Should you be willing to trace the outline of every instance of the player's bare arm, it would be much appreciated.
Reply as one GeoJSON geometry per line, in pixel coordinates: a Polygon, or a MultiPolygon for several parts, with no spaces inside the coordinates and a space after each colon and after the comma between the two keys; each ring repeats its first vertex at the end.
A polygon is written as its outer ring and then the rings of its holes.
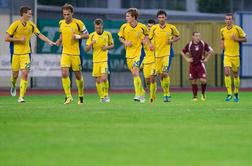
{"type": "Polygon", "coordinates": [[[231,36],[232,40],[233,40],[237,42],[247,42],[247,38],[245,37],[238,37],[238,36],[234,34],[231,36]]]}
{"type": "Polygon", "coordinates": [[[192,61],[193,63],[193,59],[190,57],[189,56],[188,52],[186,55],[182,50],[181,53],[182,56],[186,61],[191,63],[192,61]]]}
{"type": "Polygon", "coordinates": [[[83,33],[79,36],[81,36],[81,39],[88,39],[89,38],[89,34],[90,33],[86,32],[84,33],[83,33]]]}
{"type": "Polygon", "coordinates": [[[204,62],[208,62],[211,56],[214,55],[214,51],[212,50],[208,51],[210,52],[206,52],[206,56],[204,60],[204,62]]]}
{"type": "Polygon", "coordinates": [[[86,32],[79,35],[77,34],[73,34],[73,39],[75,40],[84,39],[88,39],[89,38],[89,34],[90,33],[86,32]]]}
{"type": "Polygon", "coordinates": [[[110,44],[112,45],[104,46],[102,48],[103,51],[109,50],[113,48],[114,48],[114,44],[110,44]]]}
{"type": "Polygon", "coordinates": [[[131,47],[132,46],[132,42],[130,41],[126,41],[124,38],[120,37],[119,36],[119,41],[125,45],[127,47],[131,47]]]}
{"type": "Polygon", "coordinates": [[[154,51],[154,46],[150,41],[149,46],[151,51],[154,51]]]}
{"type": "Polygon", "coordinates": [[[180,36],[173,36],[173,38],[168,40],[167,43],[167,44],[171,44],[177,42],[180,38],[180,36]]]}
{"type": "Polygon", "coordinates": [[[7,33],[6,34],[5,41],[8,42],[17,42],[24,43],[26,41],[26,37],[24,36],[20,37],[22,38],[17,38],[11,37],[11,35],[7,33]]]}
{"type": "Polygon", "coordinates": [[[59,39],[55,42],[56,46],[60,46],[62,43],[62,35],[60,33],[59,39]]]}
{"type": "Polygon", "coordinates": [[[144,39],[142,41],[143,44],[148,43],[151,51],[154,51],[154,47],[152,43],[151,44],[151,40],[150,40],[148,35],[146,35],[144,39]]]}
{"type": "Polygon", "coordinates": [[[221,49],[224,50],[224,39],[221,39],[220,44],[221,49]]]}
{"type": "Polygon", "coordinates": [[[86,52],[90,51],[94,43],[96,43],[96,40],[92,40],[90,44],[88,45],[86,45],[85,50],[86,52]]]}
{"type": "Polygon", "coordinates": [[[56,43],[52,41],[45,36],[41,33],[36,36],[45,42],[49,45],[51,46],[56,45],[56,43]]]}

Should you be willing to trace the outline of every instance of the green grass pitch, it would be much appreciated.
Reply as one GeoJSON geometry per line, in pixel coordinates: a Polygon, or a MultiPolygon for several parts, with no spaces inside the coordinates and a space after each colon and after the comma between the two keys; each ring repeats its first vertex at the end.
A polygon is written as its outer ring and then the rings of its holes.
{"type": "Polygon", "coordinates": [[[225,92],[207,92],[207,102],[191,102],[191,92],[173,92],[172,103],[162,103],[161,93],[153,104],[148,103],[141,104],[132,101],[133,94],[111,94],[111,103],[99,103],[96,94],[86,94],[85,99],[85,105],[77,105],[77,98],[71,105],[63,105],[63,95],[27,96],[25,104],[17,104],[17,98],[0,96],[0,165],[37,165],[57,165],[115,166],[230,166],[248,166],[252,164],[252,92],[241,92],[241,99],[239,103],[232,102],[228,103],[224,102],[225,92]]]}

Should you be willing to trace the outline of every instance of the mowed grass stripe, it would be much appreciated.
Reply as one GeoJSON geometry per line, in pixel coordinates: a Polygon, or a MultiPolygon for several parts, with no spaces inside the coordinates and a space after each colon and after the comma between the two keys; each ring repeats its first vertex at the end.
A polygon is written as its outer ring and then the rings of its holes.
{"type": "Polygon", "coordinates": [[[152,104],[147,102],[143,104],[132,102],[133,94],[111,94],[111,103],[100,103],[96,94],[86,94],[84,105],[77,105],[77,96],[71,105],[62,105],[64,96],[60,95],[36,96],[26,96],[27,103],[23,104],[17,103],[17,98],[7,97],[0,97],[0,165],[87,165],[91,166],[112,165],[135,165],[139,166],[164,165],[221,165],[238,166],[251,164],[252,145],[251,141],[252,133],[252,121],[251,104],[252,94],[248,92],[241,93],[241,101],[237,103],[232,102],[228,103],[224,102],[225,93],[221,92],[209,92],[207,95],[207,102],[200,101],[196,102],[191,102],[191,93],[173,93],[172,103],[162,103],[162,94],[158,94],[158,99],[152,104]]]}

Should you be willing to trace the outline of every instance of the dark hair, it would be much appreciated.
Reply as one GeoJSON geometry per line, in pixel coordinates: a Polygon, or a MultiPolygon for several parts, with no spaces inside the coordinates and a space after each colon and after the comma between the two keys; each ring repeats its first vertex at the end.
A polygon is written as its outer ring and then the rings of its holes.
{"type": "Polygon", "coordinates": [[[162,9],[158,11],[156,16],[158,17],[159,15],[163,15],[167,16],[167,12],[166,14],[165,10],[162,10],[162,9]]]}
{"type": "Polygon", "coordinates": [[[32,10],[30,7],[26,6],[22,6],[20,9],[20,16],[23,16],[23,14],[29,12],[27,11],[32,10]]]}
{"type": "Polygon", "coordinates": [[[74,11],[74,9],[72,5],[67,3],[62,6],[62,11],[65,10],[70,10],[72,14],[74,11]]]}
{"type": "Polygon", "coordinates": [[[149,19],[148,22],[148,24],[156,24],[155,20],[153,19],[149,19]]]}
{"type": "Polygon", "coordinates": [[[94,20],[94,24],[97,25],[103,25],[103,20],[100,18],[98,18],[94,20]]]}
{"type": "Polygon", "coordinates": [[[192,37],[193,36],[197,33],[201,33],[197,31],[195,31],[192,33],[192,37]]]}
{"type": "Polygon", "coordinates": [[[232,16],[232,18],[234,18],[233,15],[233,13],[227,13],[226,16],[232,16]]]}
{"type": "Polygon", "coordinates": [[[138,10],[135,8],[129,8],[127,11],[127,13],[131,13],[129,14],[136,19],[138,18],[138,10]]]}

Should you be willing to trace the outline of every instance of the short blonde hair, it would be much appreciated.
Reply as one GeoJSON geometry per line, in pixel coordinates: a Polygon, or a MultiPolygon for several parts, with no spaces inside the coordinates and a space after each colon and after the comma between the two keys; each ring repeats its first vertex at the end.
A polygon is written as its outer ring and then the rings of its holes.
{"type": "Polygon", "coordinates": [[[62,6],[62,11],[65,10],[70,10],[72,14],[74,11],[74,9],[72,5],[67,3],[62,6]]]}
{"type": "Polygon", "coordinates": [[[139,14],[137,8],[130,8],[127,10],[127,14],[128,13],[133,17],[136,19],[137,19],[139,14]]]}

